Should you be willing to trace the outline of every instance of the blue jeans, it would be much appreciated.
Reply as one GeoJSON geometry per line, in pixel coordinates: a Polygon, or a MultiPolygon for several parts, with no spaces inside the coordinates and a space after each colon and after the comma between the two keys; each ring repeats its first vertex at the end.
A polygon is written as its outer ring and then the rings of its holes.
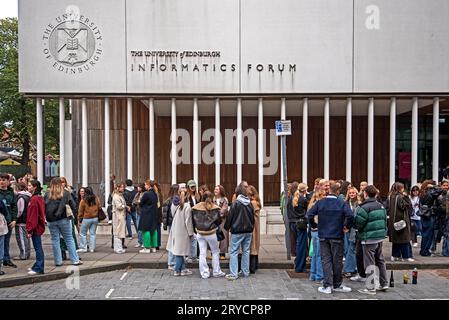
{"type": "Polygon", "coordinates": [[[10,245],[10,240],[12,232],[12,229],[9,229],[8,233],[5,235],[4,236],[4,244],[3,261],[11,261],[11,258],[9,253],[10,245]]]}
{"type": "MultiPolygon", "coordinates": [[[[168,261],[168,266],[172,266],[174,267],[176,262],[175,261],[175,257],[171,251],[167,251],[168,261]]],[[[171,226],[168,226],[168,230],[170,233],[171,226]]]]}
{"type": "Polygon", "coordinates": [[[345,273],[356,273],[357,271],[356,254],[356,242],[349,239],[350,235],[350,232],[346,232],[344,236],[345,254],[344,253],[345,259],[343,271],[345,273]]]}
{"type": "Polygon", "coordinates": [[[185,261],[184,256],[175,256],[175,262],[174,271],[176,272],[180,272],[185,269],[185,261]]]}
{"type": "Polygon", "coordinates": [[[2,262],[3,264],[4,254],[4,245],[5,235],[1,235],[3,236],[0,236],[0,269],[1,267],[2,262]]]}
{"type": "Polygon", "coordinates": [[[294,234],[295,234],[296,240],[296,249],[295,268],[295,272],[300,273],[300,272],[304,272],[305,266],[306,268],[306,260],[308,252],[308,243],[307,230],[299,230],[296,225],[296,223],[290,223],[290,227],[294,234]]]}
{"type": "Polygon", "coordinates": [[[416,235],[422,236],[422,224],[421,220],[412,220],[415,222],[416,228],[416,235]]]}
{"type": "Polygon", "coordinates": [[[89,230],[90,237],[89,248],[91,250],[95,250],[96,244],[96,231],[98,223],[98,218],[94,218],[86,219],[84,218],[81,225],[80,230],[80,249],[87,249],[87,231],[89,230]]]}
{"type": "Polygon", "coordinates": [[[158,234],[157,232],[157,247],[160,248],[161,246],[161,225],[162,224],[158,223],[157,230],[158,234]]]}
{"type": "Polygon", "coordinates": [[[126,223],[127,233],[127,237],[132,237],[132,231],[131,224],[131,220],[133,221],[136,232],[137,234],[138,232],[138,230],[137,225],[138,227],[137,219],[137,215],[135,211],[133,211],[131,212],[126,214],[126,223]]]}
{"type": "Polygon", "coordinates": [[[72,263],[75,264],[79,262],[79,258],[77,254],[74,239],[72,233],[72,221],[65,218],[60,220],[52,222],[48,222],[48,226],[50,231],[55,264],[58,265],[63,265],[62,256],[60,246],[60,234],[64,238],[70,258],[72,263]]]}
{"type": "Polygon", "coordinates": [[[137,230],[138,238],[138,244],[143,245],[142,235],[142,231],[138,230],[139,225],[141,217],[140,213],[139,215],[138,213],[136,217],[137,223],[137,228],[138,232],[137,230]]]}
{"type": "Polygon", "coordinates": [[[421,244],[420,255],[423,256],[429,256],[431,255],[430,251],[433,239],[434,233],[435,216],[427,217],[421,216],[422,229],[422,233],[421,244]]]}
{"type": "Polygon", "coordinates": [[[244,276],[249,276],[250,272],[249,267],[249,258],[251,241],[252,237],[252,233],[244,233],[240,234],[231,234],[229,254],[230,256],[229,266],[230,270],[230,274],[235,277],[238,277],[238,256],[240,249],[240,245],[242,248],[241,269],[244,276]]]}
{"type": "Polygon", "coordinates": [[[191,240],[191,252],[189,258],[194,259],[192,258],[197,258],[198,254],[198,242],[196,236],[197,236],[195,233],[191,240]]]}
{"type": "Polygon", "coordinates": [[[442,249],[442,255],[448,257],[449,257],[449,221],[447,218],[446,220],[446,231],[444,235],[444,237],[442,249]]]}
{"type": "Polygon", "coordinates": [[[319,281],[323,280],[324,276],[321,259],[320,252],[320,245],[318,235],[318,231],[311,231],[311,235],[313,248],[313,253],[311,261],[311,266],[309,279],[313,281],[319,281]]]}
{"type": "Polygon", "coordinates": [[[42,247],[42,243],[41,236],[40,236],[33,234],[31,238],[32,240],[33,246],[35,250],[36,254],[36,261],[32,267],[32,271],[34,271],[38,273],[44,273],[44,252],[42,247]]]}
{"type": "Polygon", "coordinates": [[[392,246],[392,256],[396,258],[401,258],[406,259],[411,258],[411,244],[409,243],[403,243],[399,244],[397,243],[393,243],[392,246]]]}

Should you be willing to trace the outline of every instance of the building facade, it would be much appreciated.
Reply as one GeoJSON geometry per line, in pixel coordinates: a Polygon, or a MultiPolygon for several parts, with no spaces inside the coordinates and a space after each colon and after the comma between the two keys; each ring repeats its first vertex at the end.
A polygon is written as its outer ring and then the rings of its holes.
{"type": "MultiPolygon", "coordinates": [[[[449,44],[447,40],[449,3],[444,0],[425,1],[419,0],[284,0],[275,2],[267,0],[106,0],[44,1],[19,0],[20,91],[36,99],[38,114],[38,151],[42,160],[42,99],[60,99],[61,145],[60,172],[77,186],[93,185],[101,194],[109,192],[109,174],[114,173],[119,181],[129,178],[136,182],[151,178],[159,181],[166,192],[171,184],[193,179],[210,187],[221,183],[230,194],[241,179],[258,187],[265,205],[279,203],[282,176],[279,141],[274,132],[274,121],[281,119],[292,120],[292,135],[287,138],[287,180],[306,181],[312,189],[314,179],[318,177],[350,180],[357,184],[364,180],[375,184],[385,195],[391,183],[399,179],[411,185],[425,178],[438,179],[440,166],[446,165],[449,136],[446,114],[449,109],[449,44]],[[70,108],[71,120],[65,120],[64,112],[70,108]]],[[[43,175],[42,163],[38,167],[39,178],[43,175]]]]}

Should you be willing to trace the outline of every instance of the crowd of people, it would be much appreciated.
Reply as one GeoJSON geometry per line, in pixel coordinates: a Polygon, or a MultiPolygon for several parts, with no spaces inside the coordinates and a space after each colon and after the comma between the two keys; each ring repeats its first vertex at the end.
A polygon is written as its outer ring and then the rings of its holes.
{"type": "MultiPolygon", "coordinates": [[[[186,263],[198,262],[201,278],[222,277],[232,280],[255,273],[258,268],[258,257],[260,242],[260,218],[261,202],[256,188],[243,180],[235,189],[232,197],[228,198],[224,187],[218,184],[210,191],[207,185],[198,186],[194,180],[170,186],[167,198],[163,197],[159,184],[152,179],[136,185],[130,180],[113,185],[113,191],[107,202],[107,216],[103,210],[99,197],[95,195],[91,187],[83,187],[75,191],[64,177],[52,178],[47,193],[43,194],[40,182],[28,175],[16,181],[11,175],[3,173],[0,177],[0,275],[4,274],[1,266],[16,267],[9,253],[10,238],[14,230],[20,253],[16,259],[30,259],[32,241],[37,260],[28,273],[32,275],[44,273],[44,254],[41,237],[47,226],[50,233],[55,266],[61,266],[68,256],[73,266],[82,264],[79,253],[96,252],[96,231],[99,221],[108,219],[112,225],[111,247],[116,254],[126,253],[125,239],[132,239],[132,224],[137,236],[136,248],[143,254],[151,254],[161,249],[162,228],[169,232],[166,248],[168,269],[176,276],[189,276],[193,272],[186,268],[186,263]],[[224,274],[219,263],[229,255],[229,274],[224,274]],[[207,262],[208,252],[212,265],[212,273],[207,262]]],[[[420,246],[419,254],[425,257],[434,256],[440,243],[442,256],[449,256],[448,228],[449,210],[448,180],[439,184],[429,179],[407,191],[402,183],[397,182],[392,185],[387,198],[381,198],[379,190],[374,186],[362,181],[359,191],[351,182],[328,180],[317,178],[310,193],[307,184],[295,182],[289,184],[287,196],[280,197],[286,200],[286,215],[288,219],[290,235],[294,243],[291,254],[295,256],[294,266],[296,273],[306,272],[306,261],[310,259],[309,280],[322,283],[318,290],[323,293],[350,292],[350,288],[343,285],[343,275],[354,281],[366,282],[368,270],[376,270],[375,283],[367,284],[362,293],[373,294],[388,287],[382,244],[387,237],[392,244],[391,261],[414,261],[412,248],[420,246]]]]}
{"type": "Polygon", "coordinates": [[[444,180],[440,185],[431,180],[425,180],[422,184],[412,187],[410,191],[405,190],[404,184],[397,182],[392,185],[388,197],[383,199],[376,187],[365,182],[360,183],[360,191],[348,181],[330,181],[318,178],[315,182],[313,191],[308,193],[306,184],[294,182],[290,184],[288,188],[286,212],[290,226],[290,236],[293,241],[292,253],[295,257],[295,272],[304,272],[308,255],[310,259],[310,280],[319,282],[323,284],[318,290],[323,293],[329,294],[333,292],[350,292],[351,288],[342,285],[343,274],[353,281],[366,282],[367,276],[376,271],[375,283],[367,284],[367,288],[358,291],[368,294],[374,294],[379,290],[386,290],[388,287],[385,264],[382,247],[386,237],[392,244],[391,261],[414,261],[412,247],[420,247],[419,254],[424,257],[435,256],[438,244],[442,242],[441,252],[442,256],[449,256],[449,243],[448,239],[449,225],[449,182],[444,180]],[[422,239],[418,245],[418,237],[422,239]],[[369,266],[370,273],[366,274],[369,266]]]}

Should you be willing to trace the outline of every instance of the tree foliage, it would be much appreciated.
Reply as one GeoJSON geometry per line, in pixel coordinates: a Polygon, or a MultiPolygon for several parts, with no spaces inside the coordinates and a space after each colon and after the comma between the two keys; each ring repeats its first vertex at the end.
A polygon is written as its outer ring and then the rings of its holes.
{"type": "MultiPolygon", "coordinates": [[[[28,98],[19,92],[18,51],[18,22],[16,18],[8,18],[4,19],[0,19],[0,130],[3,131],[7,126],[10,130],[10,139],[16,144],[21,146],[23,155],[20,163],[27,165],[31,155],[35,153],[36,137],[36,115],[35,100],[28,98]]],[[[47,153],[59,153],[58,140],[58,109],[57,102],[47,100],[45,103],[45,145],[47,153]]]]}

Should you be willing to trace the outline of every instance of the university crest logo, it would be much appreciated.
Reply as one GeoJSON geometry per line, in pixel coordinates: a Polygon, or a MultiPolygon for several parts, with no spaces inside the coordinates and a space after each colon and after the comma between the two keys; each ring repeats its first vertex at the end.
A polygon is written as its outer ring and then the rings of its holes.
{"type": "Polygon", "coordinates": [[[83,15],[77,14],[63,14],[55,19],[55,21],[47,25],[43,35],[45,56],[57,71],[69,74],[78,74],[89,71],[96,66],[100,59],[103,52],[102,44],[103,36],[95,22],[83,15]]]}

